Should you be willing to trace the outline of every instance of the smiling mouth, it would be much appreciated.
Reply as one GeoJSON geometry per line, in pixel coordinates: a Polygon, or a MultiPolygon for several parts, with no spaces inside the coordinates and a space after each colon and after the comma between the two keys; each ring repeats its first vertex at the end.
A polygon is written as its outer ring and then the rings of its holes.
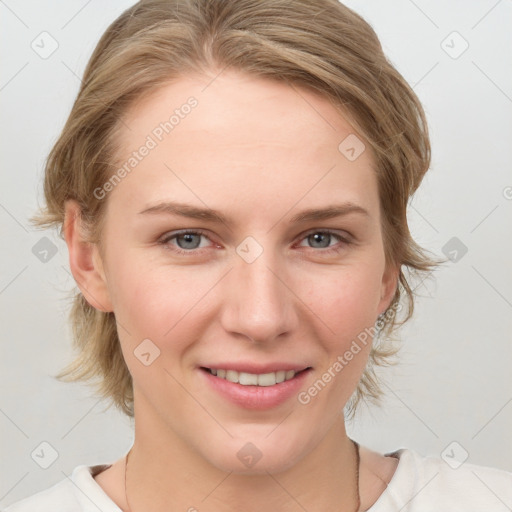
{"type": "Polygon", "coordinates": [[[300,371],[289,370],[287,371],[283,370],[261,374],[253,374],[245,372],[240,372],[233,370],[218,369],[212,368],[201,367],[201,370],[205,371],[219,378],[245,386],[259,386],[266,387],[271,386],[285,382],[294,378],[298,375],[312,368],[308,367],[300,371]]]}

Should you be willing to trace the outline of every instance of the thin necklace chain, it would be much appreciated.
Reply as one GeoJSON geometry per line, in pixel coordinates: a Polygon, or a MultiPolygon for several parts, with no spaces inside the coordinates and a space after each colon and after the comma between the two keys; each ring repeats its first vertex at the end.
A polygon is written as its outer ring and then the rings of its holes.
{"type": "MultiPolygon", "coordinates": [[[[356,455],[356,488],[357,504],[355,512],[359,511],[361,503],[360,501],[359,480],[360,456],[359,448],[359,444],[355,441],[351,439],[351,440],[355,447],[356,455]]],[[[126,512],[131,512],[131,508],[128,501],[127,489],[126,476],[127,474],[128,460],[131,449],[130,449],[126,456],[125,461],[124,481],[125,487],[125,499],[128,509],[126,512]]]]}

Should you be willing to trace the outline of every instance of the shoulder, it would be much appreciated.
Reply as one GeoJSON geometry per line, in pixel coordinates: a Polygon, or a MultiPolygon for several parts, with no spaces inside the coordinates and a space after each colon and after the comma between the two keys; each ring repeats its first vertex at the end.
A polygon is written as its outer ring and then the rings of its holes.
{"type": "Polygon", "coordinates": [[[75,468],[70,476],[60,481],[51,487],[45,489],[14,503],[6,508],[3,512],[96,512],[100,509],[104,512],[122,512],[109,498],[95,481],[92,475],[98,469],[105,466],[91,466],[80,465],[75,468]]]}
{"type": "Polygon", "coordinates": [[[464,512],[481,511],[491,512],[509,509],[512,505],[512,473],[507,471],[465,462],[461,464],[452,459],[430,456],[423,456],[415,451],[404,448],[385,455],[398,457],[399,461],[396,471],[383,494],[369,511],[379,512],[397,507],[412,512],[424,512],[439,509],[464,512]]]}

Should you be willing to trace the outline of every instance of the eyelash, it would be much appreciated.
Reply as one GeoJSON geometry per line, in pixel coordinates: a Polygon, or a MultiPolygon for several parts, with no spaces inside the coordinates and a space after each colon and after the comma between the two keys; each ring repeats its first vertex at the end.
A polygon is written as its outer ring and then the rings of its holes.
{"type": "MultiPolygon", "coordinates": [[[[189,234],[203,236],[211,241],[205,232],[199,229],[197,230],[186,230],[172,233],[170,236],[166,236],[158,242],[166,248],[181,255],[189,256],[196,255],[201,249],[195,249],[185,250],[180,248],[175,245],[174,244],[171,250],[169,242],[177,237],[189,234]]],[[[338,239],[342,244],[341,246],[337,246],[330,248],[322,248],[317,251],[324,255],[328,255],[341,252],[345,246],[350,246],[353,242],[337,233],[334,231],[327,229],[321,229],[323,230],[315,229],[317,230],[312,230],[303,235],[301,241],[305,239],[309,236],[318,233],[331,235],[338,239]]]]}

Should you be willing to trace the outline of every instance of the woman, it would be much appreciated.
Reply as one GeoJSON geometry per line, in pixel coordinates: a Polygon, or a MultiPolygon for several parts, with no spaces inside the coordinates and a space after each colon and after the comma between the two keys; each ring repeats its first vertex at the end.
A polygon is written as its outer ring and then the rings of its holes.
{"type": "Polygon", "coordinates": [[[430,149],[424,113],[418,99],[399,73],[387,62],[375,33],[365,21],[335,0],[296,1],[149,0],[129,8],[106,31],[91,58],[71,114],[48,159],[45,178],[46,208],[36,220],[42,226],[59,226],[68,246],[71,270],[79,288],[71,318],[80,357],[62,375],[77,379],[100,378],[100,392],[135,420],[135,442],[127,454],[112,464],[76,467],[71,478],[7,508],[8,512],[35,510],[89,511],[192,510],[228,511],[269,508],[282,511],[495,510],[512,501],[512,475],[504,471],[467,464],[455,471],[441,459],[423,457],[408,448],[381,455],[348,438],[344,425],[362,399],[377,400],[381,394],[372,366],[386,363],[396,350],[382,342],[412,315],[414,294],[404,272],[428,272],[438,264],[409,235],[406,206],[429,167],[430,149]],[[475,474],[493,490],[476,486],[475,474]]]}

